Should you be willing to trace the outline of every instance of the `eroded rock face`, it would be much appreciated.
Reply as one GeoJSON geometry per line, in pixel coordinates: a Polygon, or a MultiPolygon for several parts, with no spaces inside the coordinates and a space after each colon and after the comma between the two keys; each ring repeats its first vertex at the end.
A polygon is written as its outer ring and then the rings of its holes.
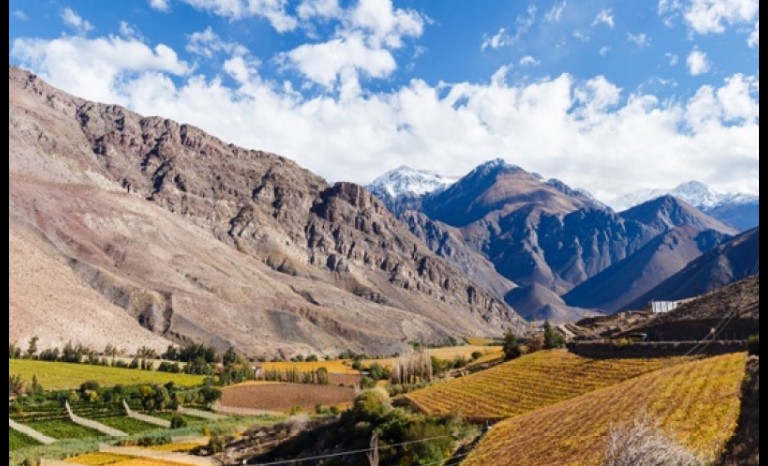
{"type": "MultiPolygon", "coordinates": [[[[147,332],[154,341],[203,341],[223,347],[232,344],[254,354],[305,351],[336,351],[352,347],[382,353],[399,350],[412,340],[438,341],[467,334],[499,334],[507,327],[522,327],[522,320],[495,295],[471,280],[456,267],[435,255],[363,187],[347,183],[330,184],[284,157],[229,145],[194,127],[155,117],[145,118],[118,106],[89,103],[54,89],[30,74],[9,66],[9,203],[11,224],[22,224],[52,247],[45,257],[73,264],[74,276],[115,308],[129,313],[138,333],[147,332]],[[136,293],[154,297],[140,310],[127,304],[136,293]],[[92,280],[94,275],[110,277],[109,282],[92,280]]],[[[10,339],[26,340],[36,333],[54,343],[68,333],[78,340],[71,330],[37,324],[12,330],[10,339]]],[[[11,305],[11,320],[22,320],[37,311],[23,300],[11,305]]],[[[77,298],[61,293],[52,299],[68,302],[77,298]]],[[[30,291],[11,283],[11,291],[21,295],[30,291]]]]}

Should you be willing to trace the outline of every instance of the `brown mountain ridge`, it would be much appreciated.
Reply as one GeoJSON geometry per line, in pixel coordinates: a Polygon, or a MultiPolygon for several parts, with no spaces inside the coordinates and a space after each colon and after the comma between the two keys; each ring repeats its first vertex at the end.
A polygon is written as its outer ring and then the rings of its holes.
{"type": "Polygon", "coordinates": [[[170,343],[203,342],[222,348],[232,345],[252,354],[333,352],[349,348],[376,353],[402,351],[410,341],[436,342],[469,334],[500,335],[507,326],[522,330],[524,321],[494,294],[466,277],[458,268],[435,254],[366,190],[351,183],[330,184],[284,157],[229,145],[196,128],[157,117],[143,117],[121,107],[88,102],[55,89],[28,72],[9,66],[9,157],[10,341],[22,342],[38,334],[42,347],[76,340],[97,347],[109,342],[131,350],[142,344],[160,348],[170,343]]]}

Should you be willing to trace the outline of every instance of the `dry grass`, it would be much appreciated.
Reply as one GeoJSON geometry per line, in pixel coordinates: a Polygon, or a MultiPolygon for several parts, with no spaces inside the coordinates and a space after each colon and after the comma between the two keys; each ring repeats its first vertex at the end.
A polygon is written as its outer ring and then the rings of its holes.
{"type": "Polygon", "coordinates": [[[457,413],[468,418],[477,420],[492,419],[501,419],[535,410],[657,369],[668,364],[682,361],[682,358],[593,360],[575,355],[563,350],[537,352],[480,372],[415,391],[406,395],[419,409],[429,414],[442,414],[457,413]]]}
{"type": "Polygon", "coordinates": [[[84,382],[90,380],[96,380],[103,386],[111,386],[119,384],[128,385],[145,383],[154,384],[162,384],[172,381],[177,385],[186,386],[194,386],[202,384],[204,376],[153,371],[69,363],[31,360],[11,359],[9,363],[9,375],[17,374],[29,382],[35,374],[45,390],[51,390],[77,388],[84,382]]]}
{"type": "Polygon", "coordinates": [[[208,439],[204,438],[199,441],[190,441],[186,442],[172,443],[147,447],[149,449],[157,451],[170,452],[183,452],[185,453],[195,448],[208,443],[208,439]]]}
{"type": "Polygon", "coordinates": [[[657,422],[664,435],[696,455],[702,462],[710,463],[716,459],[728,439],[734,431],[739,410],[739,389],[744,373],[746,354],[735,353],[673,365],[579,397],[507,420],[493,427],[484,439],[477,445],[464,464],[468,466],[519,465],[598,465],[602,463],[606,440],[612,428],[631,422],[638,414],[645,413],[657,422]]]}
{"type": "Polygon", "coordinates": [[[73,457],[63,461],[88,466],[97,466],[117,464],[133,458],[129,456],[110,453],[93,452],[73,457]]]}
{"type": "Polygon", "coordinates": [[[465,337],[465,341],[470,345],[489,345],[493,344],[496,340],[480,337],[465,337]]]}

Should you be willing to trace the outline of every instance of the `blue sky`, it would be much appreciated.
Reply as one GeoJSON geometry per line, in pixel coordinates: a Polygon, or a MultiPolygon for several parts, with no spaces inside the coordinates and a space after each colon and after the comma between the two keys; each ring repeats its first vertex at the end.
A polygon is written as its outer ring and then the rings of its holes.
{"type": "Polygon", "coordinates": [[[561,1],[529,2],[516,1],[264,0],[168,0],[95,2],[50,0],[9,2],[9,62],[34,71],[63,90],[93,100],[120,104],[141,113],[161,115],[201,127],[227,141],[288,156],[330,180],[366,181],[401,164],[458,175],[495,156],[588,190],[603,199],[636,189],[669,187],[694,178],[723,191],[759,191],[758,23],[759,12],[757,0],[561,1]]]}

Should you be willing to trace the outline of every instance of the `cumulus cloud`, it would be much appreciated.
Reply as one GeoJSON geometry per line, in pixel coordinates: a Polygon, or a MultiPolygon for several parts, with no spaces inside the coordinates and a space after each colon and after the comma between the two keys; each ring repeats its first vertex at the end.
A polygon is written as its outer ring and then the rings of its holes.
{"type": "Polygon", "coordinates": [[[644,187],[674,185],[689,179],[700,179],[722,190],[758,191],[759,180],[759,116],[757,78],[735,74],[718,86],[702,86],[689,101],[667,101],[637,90],[624,91],[601,75],[584,81],[565,74],[532,82],[509,84],[504,77],[511,66],[501,67],[487,83],[454,82],[431,85],[417,78],[389,92],[368,92],[349,97],[327,94],[304,96],[289,87],[260,78],[257,67],[245,57],[230,57],[221,70],[233,79],[231,86],[218,77],[192,73],[170,48],[111,38],[61,37],[50,41],[29,39],[15,40],[11,55],[58,87],[89,99],[120,103],[144,114],[160,115],[195,125],[237,145],[277,152],[332,180],[367,181],[389,169],[404,164],[449,173],[461,173],[490,158],[500,156],[527,169],[562,179],[573,186],[584,186],[603,198],[644,187]]]}
{"type": "Polygon", "coordinates": [[[511,46],[515,44],[528,32],[535,22],[537,8],[533,5],[529,5],[526,10],[526,15],[520,15],[516,17],[515,24],[515,32],[511,35],[505,27],[501,27],[496,33],[490,36],[484,35],[481,47],[482,52],[488,47],[495,49],[502,47],[511,46]]]}
{"type": "Polygon", "coordinates": [[[189,52],[206,58],[210,58],[219,53],[237,54],[242,55],[246,53],[245,48],[234,42],[225,41],[214,32],[212,28],[209,26],[202,31],[195,32],[189,35],[189,39],[185,49],[189,52]]]}
{"type": "Polygon", "coordinates": [[[150,7],[156,10],[165,12],[169,11],[170,7],[170,0],[149,0],[149,3],[150,7]]]}
{"type": "Polygon", "coordinates": [[[609,53],[610,49],[610,47],[608,46],[604,46],[600,48],[598,52],[599,55],[605,57],[609,53]]]}
{"type": "Polygon", "coordinates": [[[347,97],[354,95],[360,91],[360,77],[373,78],[382,78],[388,76],[397,69],[397,64],[391,52],[404,46],[404,38],[414,38],[422,35],[426,18],[413,10],[394,8],[390,0],[360,0],[356,5],[341,13],[341,26],[332,38],[324,42],[304,44],[279,55],[278,59],[284,66],[298,70],[304,77],[328,90],[337,90],[347,97]]]}
{"type": "Polygon", "coordinates": [[[62,88],[76,95],[102,102],[127,103],[127,99],[119,90],[118,77],[124,77],[126,72],[162,71],[177,75],[184,75],[188,70],[187,65],[179,59],[174,50],[163,44],[158,44],[152,49],[141,41],[111,36],[94,39],[79,37],[64,36],[53,40],[29,39],[18,39],[13,42],[12,53],[26,67],[34,70],[54,85],[62,88]]]}
{"type": "Polygon", "coordinates": [[[689,73],[693,76],[695,76],[707,73],[710,71],[711,66],[706,53],[696,49],[695,49],[690,52],[687,58],[686,62],[688,67],[689,73]]]}
{"type": "Polygon", "coordinates": [[[739,26],[751,23],[759,16],[759,0],[693,0],[686,2],[679,0],[660,0],[658,6],[658,12],[663,18],[666,25],[671,26],[675,18],[682,16],[691,31],[697,34],[724,33],[727,26],[739,26]]]}
{"type": "Polygon", "coordinates": [[[601,24],[605,24],[608,28],[613,29],[614,25],[614,18],[613,14],[612,9],[604,9],[600,10],[593,20],[592,25],[593,27],[597,26],[601,24]]]}
{"type": "Polygon", "coordinates": [[[196,9],[209,12],[232,20],[238,20],[250,17],[260,17],[266,19],[275,30],[281,33],[294,30],[298,25],[298,20],[287,12],[288,0],[181,0],[196,9]]]}
{"type": "Polygon", "coordinates": [[[84,34],[94,29],[91,23],[80,16],[71,8],[65,8],[61,14],[61,18],[65,25],[69,27],[79,34],[84,34]]]}
{"type": "Polygon", "coordinates": [[[341,16],[343,10],[339,5],[338,0],[302,0],[295,11],[301,20],[306,21],[315,18],[324,19],[337,18],[341,16]]]}
{"type": "Polygon", "coordinates": [[[642,48],[650,45],[650,38],[644,33],[634,34],[627,31],[627,40],[633,43],[642,48]]]}
{"type": "Polygon", "coordinates": [[[12,14],[13,16],[19,20],[24,21],[28,20],[28,18],[26,14],[21,10],[14,10],[12,14]]]}

